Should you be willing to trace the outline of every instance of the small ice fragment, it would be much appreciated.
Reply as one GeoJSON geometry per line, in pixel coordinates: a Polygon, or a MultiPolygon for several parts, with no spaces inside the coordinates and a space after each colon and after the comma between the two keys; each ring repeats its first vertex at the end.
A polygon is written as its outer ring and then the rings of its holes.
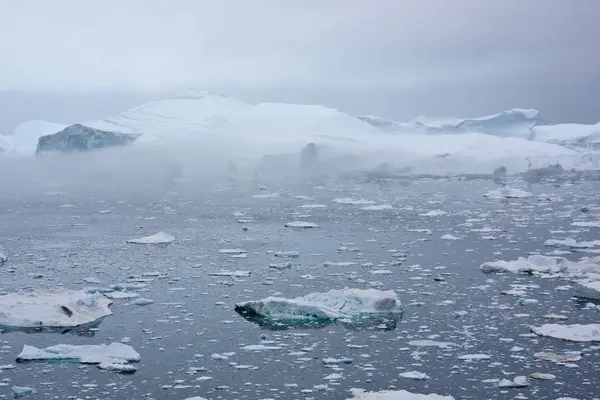
{"type": "Polygon", "coordinates": [[[528,379],[524,376],[516,376],[512,381],[507,379],[503,379],[499,382],[498,383],[498,387],[501,388],[523,388],[529,386],[528,379]]]}
{"type": "Polygon", "coordinates": [[[468,355],[463,355],[458,357],[459,360],[465,360],[469,361],[474,360],[486,360],[492,358],[488,355],[484,354],[466,354],[468,355]]]}
{"type": "Polygon", "coordinates": [[[228,248],[224,249],[220,249],[219,252],[221,254],[231,255],[244,254],[248,252],[244,249],[238,248],[228,248]]]}
{"type": "Polygon", "coordinates": [[[532,379],[547,380],[552,380],[556,378],[556,376],[552,374],[547,373],[533,372],[535,373],[531,373],[528,377],[532,379]]]}
{"type": "Polygon", "coordinates": [[[36,390],[30,387],[13,386],[12,389],[14,398],[20,398],[31,394],[35,394],[36,390]]]}
{"type": "Polygon", "coordinates": [[[160,232],[153,235],[128,240],[127,243],[147,245],[164,244],[172,243],[175,239],[173,236],[165,232],[160,232]]]}
{"type": "Polygon", "coordinates": [[[145,298],[138,298],[132,302],[132,304],[140,306],[143,306],[148,305],[154,303],[154,300],[149,299],[145,298]]]}
{"type": "Polygon", "coordinates": [[[353,397],[347,400],[454,400],[454,397],[435,394],[420,394],[409,392],[404,390],[396,391],[387,390],[376,392],[368,392],[363,389],[350,388],[353,397]]]}

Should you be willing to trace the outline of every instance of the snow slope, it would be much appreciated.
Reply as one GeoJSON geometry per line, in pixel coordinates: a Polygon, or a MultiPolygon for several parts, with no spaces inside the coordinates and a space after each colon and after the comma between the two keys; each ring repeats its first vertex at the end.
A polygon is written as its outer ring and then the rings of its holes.
{"type": "Polygon", "coordinates": [[[370,116],[361,116],[357,118],[383,130],[390,132],[403,133],[423,133],[434,134],[469,133],[473,132],[489,134],[502,137],[514,137],[528,139],[534,127],[547,124],[540,117],[540,111],[532,109],[512,109],[491,115],[475,118],[460,118],[434,119],[423,117],[418,117],[412,121],[403,123],[370,116]]]}

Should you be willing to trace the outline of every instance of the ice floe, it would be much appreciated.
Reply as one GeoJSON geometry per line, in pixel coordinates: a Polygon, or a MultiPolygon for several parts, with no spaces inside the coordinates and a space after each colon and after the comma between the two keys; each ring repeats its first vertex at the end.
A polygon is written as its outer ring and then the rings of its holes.
{"type": "Polygon", "coordinates": [[[545,324],[539,327],[531,326],[531,329],[536,335],[549,337],[576,342],[600,342],[600,324],[586,324],[588,325],[580,324],[566,325],[558,324],[545,324]]]}
{"type": "Polygon", "coordinates": [[[389,323],[388,328],[395,328],[396,321],[402,316],[403,308],[399,299],[394,291],[383,291],[375,289],[343,289],[320,293],[314,293],[301,297],[290,299],[278,297],[269,297],[262,300],[236,303],[235,310],[249,320],[268,326],[294,326],[298,325],[319,326],[335,322],[339,322],[354,325],[361,325],[375,322],[382,323],[389,323]]]}
{"type": "Polygon", "coordinates": [[[118,370],[121,372],[133,372],[132,366],[126,367],[122,366],[131,362],[136,362],[140,361],[140,354],[130,346],[122,343],[115,342],[108,345],[104,344],[98,345],[78,345],[60,344],[44,348],[38,348],[33,346],[25,345],[22,351],[17,357],[17,362],[44,361],[65,361],[76,362],[84,364],[98,364],[100,368],[107,369],[118,370]]]}
{"type": "Polygon", "coordinates": [[[165,232],[160,232],[153,235],[127,240],[128,243],[136,244],[149,245],[168,244],[174,242],[175,238],[171,235],[165,232]]]}
{"type": "Polygon", "coordinates": [[[302,221],[293,221],[291,222],[285,223],[285,227],[290,228],[301,228],[305,229],[312,228],[318,228],[321,226],[317,224],[312,222],[302,221]]]}
{"type": "Polygon", "coordinates": [[[532,255],[526,258],[520,257],[514,261],[500,261],[488,262],[481,264],[480,268],[483,272],[490,273],[506,272],[515,273],[524,273],[528,274],[535,273],[559,273],[566,272],[570,263],[566,259],[557,257],[552,257],[540,255],[532,255]]]}
{"type": "Polygon", "coordinates": [[[84,291],[64,290],[57,289],[44,291],[11,293],[0,296],[0,326],[30,328],[52,328],[75,327],[90,324],[112,313],[109,307],[112,301],[100,293],[88,293],[84,291]]]}

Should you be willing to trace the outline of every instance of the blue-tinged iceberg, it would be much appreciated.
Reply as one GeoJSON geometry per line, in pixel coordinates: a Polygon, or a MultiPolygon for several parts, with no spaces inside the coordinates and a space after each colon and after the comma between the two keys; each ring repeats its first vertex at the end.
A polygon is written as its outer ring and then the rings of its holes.
{"type": "Polygon", "coordinates": [[[67,127],[61,131],[53,134],[40,137],[37,144],[36,155],[42,154],[48,152],[59,152],[63,153],[87,151],[91,151],[97,149],[128,145],[134,142],[139,136],[127,133],[104,131],[79,124],[75,124],[67,127]]]}

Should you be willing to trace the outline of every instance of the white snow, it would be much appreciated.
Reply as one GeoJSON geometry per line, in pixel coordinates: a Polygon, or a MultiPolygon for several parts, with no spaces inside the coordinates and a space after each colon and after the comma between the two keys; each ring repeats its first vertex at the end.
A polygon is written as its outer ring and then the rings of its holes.
{"type": "Polygon", "coordinates": [[[75,361],[85,364],[100,364],[104,363],[113,364],[125,364],[129,362],[136,362],[140,361],[140,354],[130,346],[122,343],[114,342],[108,345],[104,344],[98,345],[78,345],[60,344],[44,348],[39,348],[32,346],[24,345],[22,352],[17,356],[17,361],[21,362],[26,361],[49,361],[54,360],[75,361]]]}
{"type": "Polygon", "coordinates": [[[530,193],[517,188],[508,187],[499,188],[494,190],[489,191],[483,195],[486,197],[494,199],[513,198],[528,198],[534,196],[530,193]]]}
{"type": "Polygon", "coordinates": [[[362,389],[350,389],[353,396],[347,400],[359,400],[454,400],[454,397],[435,394],[420,394],[409,392],[404,390],[394,391],[390,391],[386,390],[377,392],[368,392],[362,389]]]}
{"type": "Polygon", "coordinates": [[[545,324],[538,327],[532,326],[531,329],[537,336],[545,336],[569,341],[580,342],[600,342],[600,324],[589,324],[585,325],[579,324],[570,325],[554,324],[545,324]]]}
{"type": "Polygon", "coordinates": [[[166,244],[174,242],[175,238],[171,235],[165,232],[160,232],[153,235],[127,240],[128,243],[136,244],[149,245],[166,244]]]}
{"type": "Polygon", "coordinates": [[[334,321],[342,319],[358,319],[373,316],[394,316],[401,315],[403,311],[401,303],[394,291],[384,291],[373,289],[343,289],[320,293],[314,293],[301,297],[290,299],[278,297],[268,297],[262,300],[244,302],[236,304],[236,311],[249,313],[275,320],[285,320],[301,322],[314,320],[329,321],[334,321]]]}
{"type": "Polygon", "coordinates": [[[73,327],[91,323],[112,313],[108,306],[113,302],[103,295],[98,293],[89,293],[82,291],[58,289],[32,292],[12,293],[0,296],[0,325],[15,327],[73,327]]]}

